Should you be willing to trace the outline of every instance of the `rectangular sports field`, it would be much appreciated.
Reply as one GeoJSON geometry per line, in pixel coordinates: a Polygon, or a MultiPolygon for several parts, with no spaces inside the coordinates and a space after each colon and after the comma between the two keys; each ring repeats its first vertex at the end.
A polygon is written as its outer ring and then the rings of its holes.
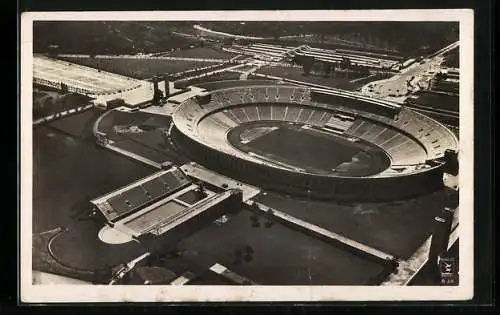
{"type": "Polygon", "coordinates": [[[345,161],[350,161],[352,157],[359,152],[359,148],[338,137],[331,135],[324,135],[318,132],[310,131],[302,129],[287,127],[281,127],[262,136],[252,141],[247,144],[254,153],[260,154],[287,164],[296,166],[302,168],[326,171],[330,171],[345,161]]]}
{"type": "Polygon", "coordinates": [[[257,73],[261,74],[274,76],[315,84],[338,88],[348,90],[355,90],[367,83],[349,82],[355,79],[360,78],[360,76],[351,75],[351,77],[345,77],[341,74],[338,75],[338,77],[326,77],[315,75],[303,75],[303,68],[291,67],[271,66],[267,66],[259,69],[257,73]]]}
{"type": "Polygon", "coordinates": [[[65,57],[64,59],[68,61],[89,67],[99,69],[113,73],[119,74],[133,78],[140,79],[147,79],[159,74],[168,73],[175,73],[184,71],[195,68],[210,66],[216,64],[216,62],[212,62],[189,60],[173,60],[158,58],[115,58],[111,57],[103,58],[98,57],[94,58],[80,57],[65,57]]]}

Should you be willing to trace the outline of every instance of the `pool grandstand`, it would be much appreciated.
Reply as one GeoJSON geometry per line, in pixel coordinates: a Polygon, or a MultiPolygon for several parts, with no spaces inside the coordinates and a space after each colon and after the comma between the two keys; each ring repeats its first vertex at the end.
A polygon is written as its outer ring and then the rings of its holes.
{"type": "Polygon", "coordinates": [[[133,238],[137,238],[149,233],[160,235],[168,231],[172,234],[175,229],[182,225],[191,224],[202,216],[205,220],[208,214],[214,220],[222,215],[221,211],[227,207],[220,208],[220,204],[235,203],[242,202],[241,192],[230,190],[221,193],[217,193],[200,188],[177,167],[160,171],[95,199],[91,201],[96,210],[100,212],[107,225],[100,232],[100,239],[107,243],[115,244],[121,241],[125,242],[133,238]]]}

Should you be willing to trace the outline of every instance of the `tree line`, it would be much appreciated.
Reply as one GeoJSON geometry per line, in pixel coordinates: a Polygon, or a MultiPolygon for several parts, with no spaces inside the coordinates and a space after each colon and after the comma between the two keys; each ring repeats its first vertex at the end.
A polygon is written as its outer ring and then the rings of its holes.
{"type": "Polygon", "coordinates": [[[370,71],[367,67],[363,67],[352,63],[350,59],[345,57],[339,62],[330,62],[319,60],[311,56],[301,55],[296,55],[291,59],[292,63],[302,66],[303,75],[307,76],[312,74],[315,75],[321,75],[325,77],[336,76],[341,73],[347,76],[349,75],[349,72],[354,73],[361,75],[369,75],[370,71]]]}

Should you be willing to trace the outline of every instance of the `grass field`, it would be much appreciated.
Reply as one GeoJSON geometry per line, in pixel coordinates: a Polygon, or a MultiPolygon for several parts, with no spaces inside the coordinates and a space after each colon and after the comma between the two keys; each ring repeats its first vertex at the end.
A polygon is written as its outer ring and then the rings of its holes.
{"type": "Polygon", "coordinates": [[[210,47],[196,47],[198,48],[185,49],[164,54],[164,56],[180,57],[187,58],[203,58],[224,59],[230,59],[238,55],[237,54],[224,51],[223,50],[210,47]]]}
{"type": "Polygon", "coordinates": [[[90,100],[88,97],[81,95],[69,93],[64,94],[60,92],[47,89],[42,87],[34,86],[33,91],[33,118],[35,119],[43,117],[67,110],[83,106],[88,104],[90,100]]]}
{"type": "Polygon", "coordinates": [[[257,138],[249,143],[250,146],[262,152],[267,152],[280,159],[290,159],[297,164],[324,170],[331,170],[335,168],[343,162],[348,161],[359,151],[359,148],[349,146],[344,143],[335,141],[334,137],[326,137],[314,136],[308,133],[286,127],[282,127],[257,138]],[[294,141],[285,141],[285,139],[289,139],[294,141]],[[317,154],[310,154],[314,152],[317,154]]]}
{"type": "Polygon", "coordinates": [[[194,68],[203,67],[214,65],[213,62],[192,61],[178,60],[152,59],[119,58],[94,58],[73,57],[69,58],[64,58],[64,60],[90,67],[139,79],[145,79],[153,77],[154,75],[179,72],[194,68]]]}
{"type": "Polygon", "coordinates": [[[350,142],[340,137],[311,130],[303,129],[297,126],[282,125],[278,128],[259,136],[247,143],[239,143],[236,139],[239,132],[249,130],[244,128],[236,130],[228,135],[229,142],[246,152],[252,152],[276,161],[304,169],[309,172],[319,174],[330,174],[337,172],[351,176],[365,176],[380,172],[388,166],[388,162],[379,151],[373,151],[368,145],[350,142]],[[365,153],[369,151],[374,153],[365,153]]]}
{"type": "Polygon", "coordinates": [[[456,192],[445,189],[428,195],[412,199],[393,202],[375,203],[342,203],[308,200],[304,198],[285,196],[274,193],[258,194],[256,200],[276,209],[317,225],[324,228],[396,256],[403,258],[409,258],[432,231],[434,217],[441,212],[443,206],[458,198],[456,192]]]}
{"type": "Polygon", "coordinates": [[[242,276],[264,285],[365,284],[372,278],[381,273],[383,269],[382,265],[364,258],[353,253],[334,246],[324,241],[288,227],[267,218],[256,215],[245,209],[236,213],[227,215],[229,220],[222,225],[208,224],[196,233],[184,239],[177,245],[181,254],[177,257],[165,260],[163,267],[170,269],[178,274],[182,274],[190,269],[196,274],[201,270],[206,270],[215,263],[219,263],[242,276]]]}
{"type": "Polygon", "coordinates": [[[430,92],[420,92],[416,94],[418,97],[414,99],[407,99],[412,103],[428,107],[437,110],[444,110],[453,112],[458,113],[459,111],[459,97],[450,95],[434,93],[430,92]]]}
{"type": "Polygon", "coordinates": [[[342,76],[345,74],[339,74],[339,77],[335,78],[331,77],[314,76],[312,75],[304,76],[302,68],[288,67],[271,66],[267,67],[264,67],[257,71],[257,73],[274,76],[286,78],[294,80],[327,86],[337,88],[348,90],[355,90],[365,84],[363,83],[352,83],[348,81],[356,79],[360,76],[354,76],[346,78],[342,76]]]}

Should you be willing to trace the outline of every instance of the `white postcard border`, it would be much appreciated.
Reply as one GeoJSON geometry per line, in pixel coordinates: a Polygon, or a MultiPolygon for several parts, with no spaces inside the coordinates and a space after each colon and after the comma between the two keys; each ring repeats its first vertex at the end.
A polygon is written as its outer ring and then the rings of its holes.
{"type": "Polygon", "coordinates": [[[464,300],[473,298],[473,269],[474,235],[473,231],[474,213],[473,195],[474,171],[474,95],[473,90],[474,78],[473,55],[474,39],[473,9],[447,9],[445,10],[359,10],[337,11],[185,11],[163,12],[159,11],[117,12],[27,12],[22,14],[21,29],[21,112],[20,144],[21,152],[20,275],[20,301],[27,303],[74,302],[167,302],[188,301],[192,302],[219,301],[374,301],[425,300],[433,301],[444,300],[464,300]],[[21,231],[32,231],[32,186],[33,182],[32,131],[32,47],[33,25],[34,20],[190,20],[221,21],[228,20],[323,21],[458,21],[460,25],[460,192],[459,230],[460,240],[459,256],[460,280],[458,286],[427,287],[361,286],[138,286],[74,285],[32,285],[32,233],[21,231]]]}

